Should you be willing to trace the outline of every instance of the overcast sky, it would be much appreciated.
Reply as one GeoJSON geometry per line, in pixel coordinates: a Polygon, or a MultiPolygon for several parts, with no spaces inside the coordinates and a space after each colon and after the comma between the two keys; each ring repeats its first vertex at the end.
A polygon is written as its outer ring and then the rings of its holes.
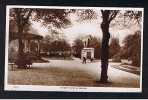
{"type": "MultiPolygon", "coordinates": [[[[81,36],[89,35],[96,36],[101,38],[102,36],[102,32],[100,27],[100,23],[101,25],[102,20],[101,16],[100,11],[96,11],[98,15],[97,19],[94,19],[90,21],[88,20],[81,22],[78,21],[78,17],[79,18],[76,13],[73,13],[69,14],[68,18],[70,19],[72,23],[71,27],[70,27],[60,30],[65,36],[67,40],[71,43],[78,37],[81,36]]],[[[111,36],[119,38],[120,43],[121,45],[123,40],[127,35],[132,34],[136,31],[141,29],[139,25],[131,25],[131,26],[127,28],[126,26],[126,28],[122,27],[122,29],[118,27],[120,26],[118,25],[113,26],[115,27],[110,27],[110,30],[111,36]]],[[[32,22],[31,28],[31,32],[34,33],[36,33],[43,36],[49,35],[49,32],[47,28],[41,25],[41,23],[37,22],[32,22]]],[[[121,18],[120,20],[122,20],[121,18]]]]}

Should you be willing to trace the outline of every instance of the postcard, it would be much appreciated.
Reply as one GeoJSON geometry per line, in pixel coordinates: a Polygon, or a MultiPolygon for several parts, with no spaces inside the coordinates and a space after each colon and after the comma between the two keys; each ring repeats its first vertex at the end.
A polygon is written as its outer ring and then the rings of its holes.
{"type": "Polygon", "coordinates": [[[5,62],[5,80],[4,89],[7,91],[52,91],[75,92],[142,92],[142,79],[143,35],[143,16],[144,10],[143,8],[113,7],[79,7],[57,6],[35,6],[13,5],[7,5],[6,10],[6,27],[5,62]]]}

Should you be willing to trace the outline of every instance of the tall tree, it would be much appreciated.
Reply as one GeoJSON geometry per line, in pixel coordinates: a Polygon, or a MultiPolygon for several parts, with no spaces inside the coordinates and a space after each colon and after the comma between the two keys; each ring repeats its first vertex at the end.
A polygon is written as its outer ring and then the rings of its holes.
{"type": "MultiPolygon", "coordinates": [[[[109,44],[110,34],[109,29],[111,21],[115,19],[117,15],[117,13],[118,15],[120,11],[118,10],[101,10],[102,16],[102,20],[101,27],[103,35],[102,41],[101,56],[101,76],[100,81],[103,82],[107,82],[108,80],[107,72],[108,68],[108,64],[109,52],[109,44]]],[[[125,21],[124,19],[124,22],[127,22],[131,20],[134,21],[132,20],[137,21],[132,23],[136,24],[136,23],[140,24],[142,13],[141,11],[125,11],[125,14],[124,12],[123,17],[129,18],[129,19],[125,21]]],[[[125,24],[124,27],[126,26],[125,24]]]]}
{"type": "Polygon", "coordinates": [[[102,20],[101,27],[103,35],[102,39],[101,54],[101,76],[100,81],[103,82],[107,82],[108,78],[107,74],[108,66],[109,52],[109,44],[110,34],[109,30],[110,22],[115,18],[119,11],[117,10],[101,10],[102,16],[102,20]]]}
{"type": "Polygon", "coordinates": [[[119,39],[114,37],[110,39],[112,40],[111,41],[109,47],[109,58],[112,58],[120,52],[120,48],[119,39]]]}
{"type": "Polygon", "coordinates": [[[133,34],[129,35],[123,40],[124,46],[123,45],[122,56],[121,54],[122,57],[127,59],[132,60],[132,64],[135,66],[139,67],[140,65],[140,60],[141,52],[140,54],[141,50],[141,32],[139,31],[137,31],[133,34]]]}
{"type": "MultiPolygon", "coordinates": [[[[29,26],[29,19],[31,15],[32,11],[31,9],[16,8],[12,8],[14,9],[10,9],[10,18],[11,20],[9,21],[14,20],[16,26],[17,26],[16,30],[17,29],[16,31],[18,36],[19,47],[18,52],[18,59],[20,63],[19,63],[18,67],[24,67],[22,62],[24,61],[20,60],[19,60],[20,58],[21,59],[23,55],[24,52],[23,51],[24,46],[23,43],[22,38],[23,40],[22,36],[23,34],[26,30],[27,29],[29,28],[25,28],[29,26]]],[[[12,27],[9,28],[12,29],[12,27]]]]}

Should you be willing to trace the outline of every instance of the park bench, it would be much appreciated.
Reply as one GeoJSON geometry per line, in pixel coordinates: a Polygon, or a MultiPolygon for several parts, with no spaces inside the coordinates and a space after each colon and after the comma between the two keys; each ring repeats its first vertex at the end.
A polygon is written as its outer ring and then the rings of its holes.
{"type": "Polygon", "coordinates": [[[15,67],[16,64],[14,63],[8,63],[8,65],[9,65],[11,70],[13,71],[15,67]]]}

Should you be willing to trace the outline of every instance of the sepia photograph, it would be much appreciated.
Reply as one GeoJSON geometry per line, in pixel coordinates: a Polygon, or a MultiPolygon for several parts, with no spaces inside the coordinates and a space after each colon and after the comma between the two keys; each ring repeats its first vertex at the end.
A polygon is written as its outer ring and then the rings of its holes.
{"type": "Polygon", "coordinates": [[[143,30],[143,8],[136,8],[114,7],[80,7],[48,6],[27,6],[7,5],[6,14],[6,22],[5,67],[5,76],[4,89],[11,91],[53,91],[76,92],[142,92],[142,74],[143,30]]]}

